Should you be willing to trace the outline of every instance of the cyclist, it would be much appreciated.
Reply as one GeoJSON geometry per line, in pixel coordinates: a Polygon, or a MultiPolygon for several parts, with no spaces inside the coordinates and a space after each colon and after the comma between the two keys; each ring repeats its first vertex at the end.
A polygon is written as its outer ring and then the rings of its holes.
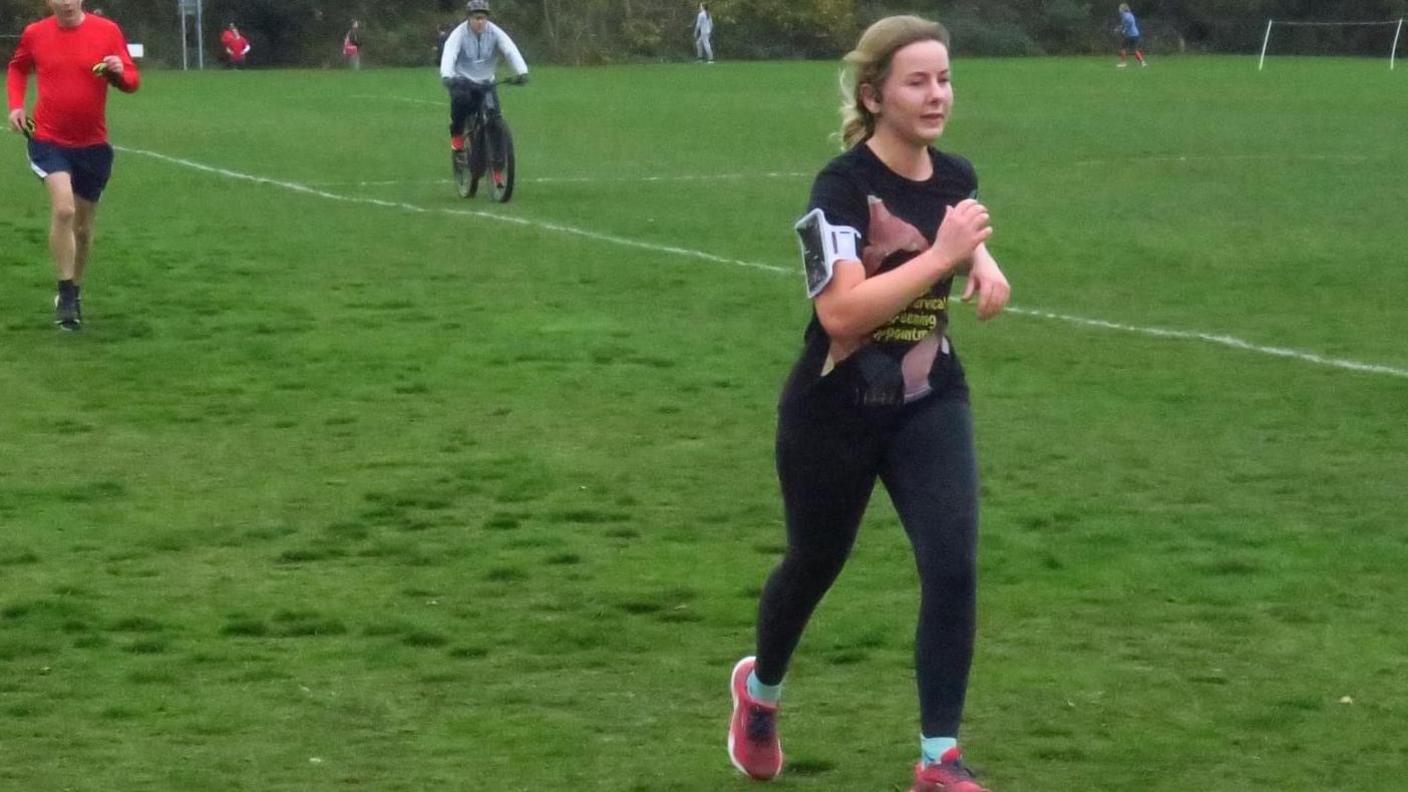
{"type": "MultiPolygon", "coordinates": [[[[452,31],[441,55],[440,72],[442,83],[449,89],[451,98],[450,119],[451,150],[461,156],[466,146],[463,132],[465,121],[478,112],[481,102],[487,102],[487,111],[492,119],[500,115],[499,102],[494,82],[497,66],[502,58],[506,58],[516,75],[511,81],[520,84],[527,82],[528,68],[516,45],[505,31],[490,21],[490,8],[487,0],[469,0],[466,7],[467,20],[452,31]]],[[[505,162],[497,161],[490,164],[495,185],[503,185],[505,162]]],[[[504,149],[497,125],[490,125],[489,134],[494,135],[493,150],[501,156],[504,149]]]]}

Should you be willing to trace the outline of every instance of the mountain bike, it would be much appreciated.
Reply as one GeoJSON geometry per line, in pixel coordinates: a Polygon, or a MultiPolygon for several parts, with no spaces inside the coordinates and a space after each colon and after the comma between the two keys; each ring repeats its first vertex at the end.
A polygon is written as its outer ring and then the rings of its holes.
{"type": "MultiPolygon", "coordinates": [[[[465,146],[464,150],[452,153],[452,168],[458,194],[464,199],[475,196],[484,177],[489,174],[490,194],[493,201],[507,203],[513,195],[516,166],[512,136],[508,125],[501,112],[495,113],[498,108],[497,81],[478,82],[456,77],[447,86],[453,98],[458,98],[470,92],[483,92],[477,110],[466,119],[463,131],[465,146]]],[[[501,84],[520,84],[513,79],[501,84]]]]}

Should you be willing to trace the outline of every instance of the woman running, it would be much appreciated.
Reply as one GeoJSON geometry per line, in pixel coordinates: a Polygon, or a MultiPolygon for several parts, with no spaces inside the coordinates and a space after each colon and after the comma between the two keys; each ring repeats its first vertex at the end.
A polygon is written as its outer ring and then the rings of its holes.
{"type": "Polygon", "coordinates": [[[730,759],[739,770],[757,779],[772,779],[782,770],[783,758],[777,727],[781,684],[804,627],[846,562],[876,479],[883,481],[913,547],[921,584],[916,660],[921,728],[921,758],[914,770],[913,792],[985,792],[963,763],[957,740],[975,639],[978,481],[967,385],[947,332],[950,289],[956,275],[967,275],[964,301],[976,296],[979,319],[995,317],[1008,302],[1009,284],[984,243],[992,233],[987,209],[977,200],[977,177],[969,161],[930,146],[943,133],[954,104],[947,32],[940,24],[913,16],[892,16],[872,24],[845,60],[849,68],[843,83],[843,139],[849,149],[826,166],[813,183],[808,213],[798,222],[808,293],[815,307],[800,356],[781,394],[776,452],[788,537],[785,556],[766,582],[759,607],[756,655],[737,662],[730,681],[734,706],[728,741],[730,759]]]}

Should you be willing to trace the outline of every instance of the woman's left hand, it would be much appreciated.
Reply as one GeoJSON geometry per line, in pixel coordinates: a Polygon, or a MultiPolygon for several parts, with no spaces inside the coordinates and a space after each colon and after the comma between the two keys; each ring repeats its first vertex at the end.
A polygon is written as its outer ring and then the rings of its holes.
{"type": "Polygon", "coordinates": [[[977,313],[979,320],[991,319],[1001,312],[1007,304],[1010,297],[1010,285],[995,260],[984,245],[979,245],[972,257],[971,267],[961,300],[968,303],[976,293],[978,298],[977,313]]]}

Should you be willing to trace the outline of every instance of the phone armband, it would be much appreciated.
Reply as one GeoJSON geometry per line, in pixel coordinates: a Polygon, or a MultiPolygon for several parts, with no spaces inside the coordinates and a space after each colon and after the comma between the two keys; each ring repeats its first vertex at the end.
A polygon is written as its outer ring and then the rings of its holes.
{"type": "Polygon", "coordinates": [[[798,236],[802,254],[808,297],[815,298],[831,280],[836,262],[843,260],[860,260],[856,247],[861,235],[856,229],[844,226],[834,226],[827,221],[821,209],[817,207],[805,215],[793,226],[798,236]]]}

